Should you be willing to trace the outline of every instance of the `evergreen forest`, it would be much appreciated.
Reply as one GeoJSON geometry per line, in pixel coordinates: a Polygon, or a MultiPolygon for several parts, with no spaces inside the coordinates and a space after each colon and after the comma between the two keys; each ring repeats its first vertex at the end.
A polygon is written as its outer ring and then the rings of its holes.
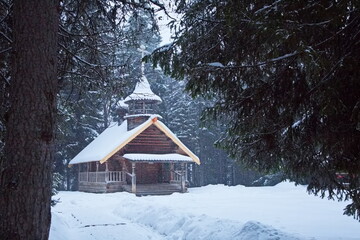
{"type": "Polygon", "coordinates": [[[190,187],[214,184],[257,186],[277,183],[287,178],[299,184],[307,184],[309,192],[324,198],[350,201],[344,213],[360,220],[360,7],[358,1],[288,1],[182,0],[170,1],[148,0],[81,0],[41,1],[0,0],[0,206],[7,206],[0,210],[0,220],[9,217],[12,221],[0,221],[0,239],[21,239],[30,231],[32,239],[48,239],[51,196],[60,190],[77,191],[77,167],[67,167],[70,160],[110,125],[121,121],[125,111],[121,101],[132,92],[141,75],[142,64],[153,92],[162,98],[158,111],[164,122],[201,160],[201,165],[188,165],[190,187]],[[171,31],[171,42],[164,45],[158,24],[165,18],[171,31]],[[15,225],[18,221],[29,222],[22,231],[15,225]],[[17,215],[16,210],[21,205],[25,206],[24,215],[17,215]],[[33,207],[31,202],[46,203],[42,209],[33,207]],[[27,200],[21,195],[24,191],[30,192],[27,200]],[[346,184],[338,177],[346,175],[346,184]],[[31,216],[40,216],[36,223],[31,216]],[[16,204],[12,199],[20,199],[16,204]]]}

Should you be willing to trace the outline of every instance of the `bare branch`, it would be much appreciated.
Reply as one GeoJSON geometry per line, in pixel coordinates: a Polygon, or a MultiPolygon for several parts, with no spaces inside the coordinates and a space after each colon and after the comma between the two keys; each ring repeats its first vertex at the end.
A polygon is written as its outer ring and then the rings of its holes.
{"type": "Polygon", "coordinates": [[[2,54],[8,52],[12,49],[12,47],[8,47],[8,48],[1,50],[0,49],[0,54],[2,54]]]}
{"type": "Polygon", "coordinates": [[[90,37],[99,35],[104,34],[111,32],[110,30],[106,30],[98,32],[93,32],[88,34],[78,33],[69,32],[64,26],[60,26],[60,30],[62,30],[58,33],[62,36],[67,37],[73,36],[74,37],[90,37]],[[67,34],[67,35],[62,34],[61,31],[67,34]],[[70,36],[67,36],[68,35],[70,36]]]}
{"type": "Polygon", "coordinates": [[[176,20],[176,18],[172,17],[168,12],[164,5],[165,4],[163,4],[159,2],[157,1],[159,0],[149,0],[151,3],[159,7],[159,10],[157,11],[163,11],[167,17],[168,17],[173,20],[176,20]]]}
{"type": "Polygon", "coordinates": [[[6,35],[6,34],[1,31],[0,30],[0,35],[1,35],[10,43],[14,42],[6,35]]]}

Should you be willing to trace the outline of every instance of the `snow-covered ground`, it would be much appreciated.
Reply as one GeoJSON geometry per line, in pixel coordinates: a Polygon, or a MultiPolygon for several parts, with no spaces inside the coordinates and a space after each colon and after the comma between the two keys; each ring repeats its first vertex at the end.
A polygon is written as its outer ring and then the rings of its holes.
{"type": "Polygon", "coordinates": [[[52,208],[52,222],[50,234],[50,240],[117,239],[134,239],[138,240],[147,239],[185,239],[189,240],[202,239],[222,240],[231,239],[271,240],[314,239],[324,240],[337,239],[344,239],[349,240],[360,239],[360,223],[349,217],[341,215],[346,203],[326,200],[307,194],[304,186],[295,187],[293,183],[285,182],[273,187],[250,187],[239,186],[229,187],[221,185],[212,185],[204,187],[189,189],[189,193],[183,194],[176,193],[168,196],[156,196],[136,197],[132,194],[126,193],[96,194],[77,192],[61,192],[56,196],[62,201],[52,208]]]}

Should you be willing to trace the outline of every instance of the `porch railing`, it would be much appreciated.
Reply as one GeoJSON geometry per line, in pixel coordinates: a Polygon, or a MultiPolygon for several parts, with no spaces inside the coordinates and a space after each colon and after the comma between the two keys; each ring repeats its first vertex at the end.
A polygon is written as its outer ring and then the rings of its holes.
{"type": "Polygon", "coordinates": [[[129,111],[129,114],[153,114],[154,112],[154,110],[149,108],[145,109],[141,108],[136,108],[138,109],[133,109],[129,111]]]}
{"type": "Polygon", "coordinates": [[[182,171],[172,171],[174,172],[174,176],[173,174],[174,178],[173,181],[175,182],[179,182],[180,183],[182,179],[182,171]]]}
{"type": "Polygon", "coordinates": [[[125,182],[126,180],[126,173],[123,171],[109,171],[104,173],[107,173],[107,182],[125,182]]]}
{"type": "Polygon", "coordinates": [[[121,171],[106,171],[104,172],[80,172],[79,175],[79,181],[82,182],[104,182],[102,183],[109,182],[125,182],[125,172],[121,171]]]}

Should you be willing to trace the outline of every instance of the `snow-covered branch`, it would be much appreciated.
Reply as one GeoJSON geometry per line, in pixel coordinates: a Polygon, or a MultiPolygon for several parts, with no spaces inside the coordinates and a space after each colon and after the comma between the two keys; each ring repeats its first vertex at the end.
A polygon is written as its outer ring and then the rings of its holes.
{"type": "Polygon", "coordinates": [[[258,62],[257,64],[249,65],[243,65],[239,66],[227,65],[224,66],[222,63],[218,62],[203,63],[199,64],[197,68],[207,68],[226,69],[230,69],[249,68],[256,67],[265,65],[267,64],[276,62],[281,61],[288,58],[293,57],[299,54],[299,52],[297,51],[292,52],[294,53],[285,54],[281,56],[267,60],[268,61],[258,62]]]}

